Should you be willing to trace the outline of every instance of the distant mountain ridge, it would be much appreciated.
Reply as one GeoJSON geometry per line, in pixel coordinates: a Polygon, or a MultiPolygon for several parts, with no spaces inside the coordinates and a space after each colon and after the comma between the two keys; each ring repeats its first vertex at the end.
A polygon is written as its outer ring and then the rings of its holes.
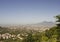
{"type": "Polygon", "coordinates": [[[55,22],[49,22],[45,21],[43,22],[30,25],[26,25],[25,27],[29,29],[39,30],[43,31],[47,29],[49,29],[54,26],[55,26],[55,22]]]}
{"type": "Polygon", "coordinates": [[[43,22],[34,24],[22,25],[11,25],[3,26],[8,28],[11,29],[17,29],[15,30],[20,29],[26,29],[31,30],[35,30],[46,31],[44,30],[49,29],[54,26],[55,26],[55,22],[49,22],[45,21],[43,22]]]}
{"type": "Polygon", "coordinates": [[[44,21],[40,23],[35,24],[38,25],[40,25],[47,26],[45,25],[50,26],[54,26],[55,24],[55,22],[50,22],[44,21]]]}

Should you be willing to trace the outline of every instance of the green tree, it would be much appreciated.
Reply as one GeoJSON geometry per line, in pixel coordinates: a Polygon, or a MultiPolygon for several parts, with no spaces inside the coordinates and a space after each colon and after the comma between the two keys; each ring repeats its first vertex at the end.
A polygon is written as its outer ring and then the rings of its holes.
{"type": "Polygon", "coordinates": [[[57,38],[57,42],[60,42],[60,15],[58,15],[56,16],[57,22],[56,20],[57,24],[56,23],[57,26],[57,33],[58,37],[57,38]]]}
{"type": "Polygon", "coordinates": [[[32,37],[32,32],[31,30],[28,34],[27,32],[28,36],[22,41],[25,42],[34,42],[33,35],[32,37]]]}
{"type": "Polygon", "coordinates": [[[56,20],[57,24],[57,27],[60,27],[60,15],[58,15],[56,16],[57,22],[56,20]]]}

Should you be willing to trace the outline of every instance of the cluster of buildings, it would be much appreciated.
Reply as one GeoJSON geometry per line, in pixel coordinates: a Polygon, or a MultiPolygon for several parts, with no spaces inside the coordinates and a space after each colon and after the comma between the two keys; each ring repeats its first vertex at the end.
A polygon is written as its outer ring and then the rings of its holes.
{"type": "MultiPolygon", "coordinates": [[[[22,35],[21,37],[21,35],[21,34],[14,35],[13,33],[13,35],[8,33],[4,33],[6,34],[0,34],[0,39],[7,39],[11,38],[14,39],[19,38],[17,39],[23,40],[23,37],[22,37],[23,36],[25,35],[23,33],[22,35]]],[[[27,35],[26,34],[26,36],[27,36],[27,35]]]]}

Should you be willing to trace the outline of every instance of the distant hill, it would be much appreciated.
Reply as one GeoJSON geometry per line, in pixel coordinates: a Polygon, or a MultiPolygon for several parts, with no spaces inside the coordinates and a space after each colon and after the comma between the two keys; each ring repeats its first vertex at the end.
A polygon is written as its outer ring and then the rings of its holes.
{"type": "Polygon", "coordinates": [[[35,25],[46,26],[51,26],[49,27],[54,26],[56,25],[54,24],[56,23],[52,22],[43,21],[43,22],[35,24],[35,25]]]}
{"type": "Polygon", "coordinates": [[[43,22],[30,25],[28,25],[24,26],[28,29],[40,30],[43,31],[47,29],[49,29],[54,26],[56,25],[54,24],[56,23],[52,22],[43,21],[43,22]]]}
{"type": "Polygon", "coordinates": [[[29,29],[34,30],[32,29],[36,30],[40,30],[43,31],[47,29],[49,29],[54,26],[56,25],[54,24],[56,23],[52,22],[42,21],[44,22],[34,24],[22,25],[11,25],[3,26],[8,28],[11,29],[20,29],[18,28],[22,29],[26,29],[24,28],[29,29]]]}

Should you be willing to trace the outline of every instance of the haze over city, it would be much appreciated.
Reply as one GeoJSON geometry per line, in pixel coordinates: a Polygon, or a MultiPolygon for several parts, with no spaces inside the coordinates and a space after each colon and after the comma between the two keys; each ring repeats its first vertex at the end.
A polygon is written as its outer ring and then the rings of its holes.
{"type": "Polygon", "coordinates": [[[0,0],[0,24],[31,24],[38,23],[44,21],[55,21],[54,16],[58,15],[59,13],[60,15],[60,0],[0,0]]]}

